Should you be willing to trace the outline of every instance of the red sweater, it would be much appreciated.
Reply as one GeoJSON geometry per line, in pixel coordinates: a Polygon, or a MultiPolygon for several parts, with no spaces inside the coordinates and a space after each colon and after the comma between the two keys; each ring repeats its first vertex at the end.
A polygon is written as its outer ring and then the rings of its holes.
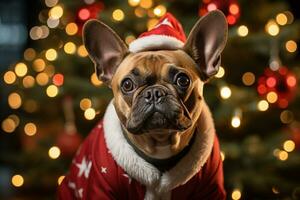
{"type": "MultiPolygon", "coordinates": [[[[72,162],[70,170],[68,174],[60,185],[58,195],[59,199],[64,200],[80,199],[93,200],[110,200],[114,199],[131,200],[144,200],[146,190],[145,186],[129,176],[116,162],[107,147],[104,135],[103,123],[101,121],[92,131],[80,148],[72,162]]],[[[219,145],[217,137],[215,136],[211,153],[201,170],[184,184],[177,187],[172,190],[170,199],[175,200],[193,199],[197,200],[201,199],[208,200],[221,200],[225,199],[225,191],[223,185],[223,176],[222,161],[220,155],[219,145]]]]}

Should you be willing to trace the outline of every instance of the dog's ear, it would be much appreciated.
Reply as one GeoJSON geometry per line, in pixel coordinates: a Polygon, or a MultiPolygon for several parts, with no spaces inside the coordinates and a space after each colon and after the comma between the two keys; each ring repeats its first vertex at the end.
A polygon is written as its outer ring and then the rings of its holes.
{"type": "Polygon", "coordinates": [[[115,72],[118,66],[126,55],[128,51],[127,47],[123,41],[120,38],[113,30],[103,23],[97,20],[90,20],[84,25],[83,32],[83,41],[86,48],[92,61],[94,62],[97,76],[101,80],[110,86],[111,79],[115,72]]]}
{"type": "Polygon", "coordinates": [[[226,18],[221,11],[216,10],[211,12],[199,19],[192,29],[184,46],[184,50],[191,56],[199,67],[200,75],[201,79],[205,81],[209,78],[217,73],[221,62],[221,53],[225,46],[227,39],[228,26],[226,18]]]}

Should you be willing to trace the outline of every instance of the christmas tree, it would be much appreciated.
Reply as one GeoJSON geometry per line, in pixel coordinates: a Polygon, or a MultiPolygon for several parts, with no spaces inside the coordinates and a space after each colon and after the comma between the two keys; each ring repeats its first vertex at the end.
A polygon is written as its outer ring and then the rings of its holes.
{"type": "Polygon", "coordinates": [[[168,11],[174,14],[182,23],[186,33],[190,31],[197,19],[212,10],[219,9],[226,15],[229,26],[228,42],[222,57],[222,66],[216,76],[205,87],[204,96],[213,113],[216,128],[221,145],[221,154],[224,164],[225,187],[229,199],[300,199],[300,159],[299,155],[300,145],[300,107],[298,81],[300,76],[299,63],[299,53],[297,49],[300,39],[299,3],[294,0],[287,1],[255,0],[251,1],[241,0],[204,0],[200,1],[190,0],[181,1],[177,0],[85,0],[79,1],[54,0],[30,1],[35,6],[27,5],[33,14],[28,31],[29,42],[23,53],[23,57],[12,63],[1,75],[5,93],[1,118],[0,185],[0,198],[11,199],[53,199],[57,188],[67,171],[73,156],[80,144],[89,132],[102,117],[112,96],[110,89],[99,81],[94,71],[93,65],[82,42],[82,27],[87,20],[98,18],[113,28],[128,45],[143,32],[155,26],[159,18],[168,11]]]}

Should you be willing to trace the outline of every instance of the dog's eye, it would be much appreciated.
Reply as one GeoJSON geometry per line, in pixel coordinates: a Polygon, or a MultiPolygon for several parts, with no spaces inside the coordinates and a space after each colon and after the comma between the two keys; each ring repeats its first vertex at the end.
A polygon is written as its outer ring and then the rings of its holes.
{"type": "Polygon", "coordinates": [[[124,92],[128,92],[132,91],[135,87],[133,81],[129,78],[127,78],[123,80],[121,85],[122,89],[124,92]]]}
{"type": "Polygon", "coordinates": [[[190,80],[188,76],[186,74],[182,73],[181,73],[177,76],[176,80],[176,84],[181,87],[183,88],[187,88],[190,84],[190,80]]]}

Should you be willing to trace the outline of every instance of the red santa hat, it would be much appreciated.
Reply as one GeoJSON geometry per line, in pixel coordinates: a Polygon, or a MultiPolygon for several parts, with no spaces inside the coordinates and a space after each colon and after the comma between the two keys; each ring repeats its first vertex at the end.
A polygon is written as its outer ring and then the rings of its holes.
{"type": "Polygon", "coordinates": [[[181,25],[173,15],[169,13],[165,13],[167,14],[161,18],[156,26],[152,29],[147,32],[142,33],[137,39],[130,43],[129,47],[129,51],[134,53],[143,51],[152,50],[159,50],[164,49],[164,50],[168,49],[170,50],[182,48],[186,40],[186,38],[185,34],[181,25]]]}

